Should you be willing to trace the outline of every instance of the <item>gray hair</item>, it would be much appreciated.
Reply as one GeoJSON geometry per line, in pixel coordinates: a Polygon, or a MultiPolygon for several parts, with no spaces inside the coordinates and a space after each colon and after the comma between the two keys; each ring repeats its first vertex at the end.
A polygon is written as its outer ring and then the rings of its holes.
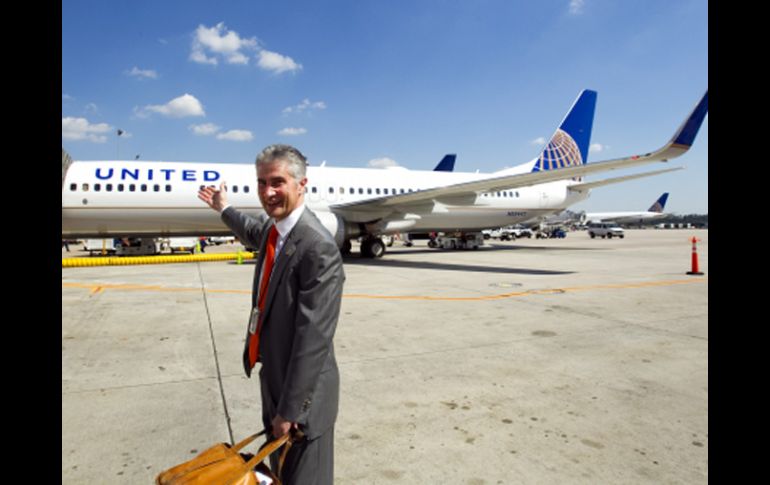
{"type": "Polygon", "coordinates": [[[289,171],[298,182],[306,177],[306,171],[307,159],[299,150],[289,145],[279,144],[275,144],[264,148],[256,158],[256,166],[268,164],[279,161],[283,161],[287,163],[289,171]]]}

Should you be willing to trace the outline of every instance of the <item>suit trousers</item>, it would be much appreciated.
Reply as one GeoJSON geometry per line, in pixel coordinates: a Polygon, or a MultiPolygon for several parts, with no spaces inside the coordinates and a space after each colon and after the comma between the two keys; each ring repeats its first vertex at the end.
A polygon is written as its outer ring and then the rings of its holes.
{"type": "MultiPolygon", "coordinates": [[[[322,435],[311,441],[306,439],[293,444],[287,455],[280,479],[284,485],[333,485],[334,426],[322,435]]],[[[277,470],[279,451],[270,456],[271,470],[277,470]]]]}

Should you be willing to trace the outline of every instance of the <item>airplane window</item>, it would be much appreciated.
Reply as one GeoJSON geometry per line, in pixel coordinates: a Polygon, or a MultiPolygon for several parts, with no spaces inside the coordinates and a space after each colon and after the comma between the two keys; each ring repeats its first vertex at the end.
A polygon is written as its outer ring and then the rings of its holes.
{"type": "Polygon", "coordinates": [[[113,185],[111,184],[106,184],[105,189],[106,187],[106,191],[111,192],[113,189],[113,185]]]}
{"type": "Polygon", "coordinates": [[[73,191],[75,191],[77,188],[77,184],[73,183],[70,186],[70,190],[73,191]]]}
{"type": "Polygon", "coordinates": [[[89,189],[89,184],[85,183],[82,186],[82,190],[84,191],[88,191],[89,189]]]}
{"type": "Polygon", "coordinates": [[[329,192],[331,195],[334,191],[333,187],[329,187],[329,192]]]}
{"type": "Polygon", "coordinates": [[[315,194],[316,192],[317,194],[317,189],[314,185],[312,188],[311,186],[311,192],[315,194]]]}
{"type": "Polygon", "coordinates": [[[142,192],[146,192],[147,190],[147,186],[146,184],[142,184],[141,186],[141,190],[142,192]]]}
{"type": "Polygon", "coordinates": [[[124,190],[124,185],[119,183],[117,187],[119,192],[123,192],[124,190]]]}
{"type": "Polygon", "coordinates": [[[351,194],[355,194],[355,189],[351,187],[349,190],[350,195],[351,194]]]}
{"type": "Polygon", "coordinates": [[[363,194],[364,193],[364,189],[363,188],[359,188],[358,191],[359,194],[363,194]]]}
{"type": "Polygon", "coordinates": [[[410,187],[410,189],[408,189],[409,194],[410,193],[413,191],[410,187]]]}
{"type": "Polygon", "coordinates": [[[158,184],[154,184],[153,189],[155,192],[159,192],[160,190],[160,186],[158,184]]]}
{"type": "MultiPolygon", "coordinates": [[[[248,193],[250,192],[250,188],[248,185],[246,187],[245,185],[243,189],[244,193],[248,193]]],[[[307,187],[305,187],[305,192],[307,192],[307,187]]]]}
{"type": "Polygon", "coordinates": [[[136,190],[136,185],[134,184],[130,184],[129,187],[129,191],[131,192],[135,192],[136,190]]]}
{"type": "Polygon", "coordinates": [[[517,198],[520,197],[518,190],[516,193],[515,191],[515,194],[517,198]]]}
{"type": "Polygon", "coordinates": [[[171,192],[172,188],[171,185],[166,185],[165,188],[166,192],[171,192]]]}
{"type": "Polygon", "coordinates": [[[238,187],[239,186],[235,185],[231,188],[233,189],[233,193],[238,193],[238,187]]]}
{"type": "Polygon", "coordinates": [[[371,195],[372,194],[372,190],[371,188],[367,188],[367,194],[371,195]]]}
{"type": "Polygon", "coordinates": [[[339,193],[344,194],[345,192],[343,187],[340,187],[339,189],[339,193]]]}
{"type": "Polygon", "coordinates": [[[400,190],[401,195],[402,194],[406,193],[405,192],[405,191],[402,187],[400,190]]]}
{"type": "Polygon", "coordinates": [[[101,190],[101,185],[99,184],[94,184],[94,191],[98,191],[97,192],[101,190]]]}
{"type": "Polygon", "coordinates": [[[389,195],[389,191],[388,193],[389,189],[388,188],[384,188],[386,189],[382,189],[384,190],[384,194],[387,195],[389,195]]]}
{"type": "Polygon", "coordinates": [[[376,188],[375,191],[378,196],[380,193],[380,189],[378,188],[376,188]]]}

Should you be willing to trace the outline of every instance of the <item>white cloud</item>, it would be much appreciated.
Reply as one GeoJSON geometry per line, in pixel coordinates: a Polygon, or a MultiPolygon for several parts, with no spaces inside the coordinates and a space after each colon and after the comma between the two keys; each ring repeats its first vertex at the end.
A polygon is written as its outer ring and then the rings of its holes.
{"type": "Polygon", "coordinates": [[[531,146],[532,145],[539,146],[545,145],[547,142],[547,141],[544,137],[539,137],[535,139],[530,141],[531,146]]]}
{"type": "Polygon", "coordinates": [[[247,130],[242,130],[234,129],[217,135],[216,138],[220,140],[237,141],[250,141],[254,138],[251,132],[247,130]]]}
{"type": "Polygon", "coordinates": [[[569,5],[569,13],[574,15],[581,14],[585,3],[585,0],[570,0],[569,5]]]}
{"type": "Polygon", "coordinates": [[[602,152],[609,149],[610,147],[606,145],[603,145],[598,143],[594,143],[589,146],[589,153],[595,153],[602,152]]]}
{"type": "Polygon", "coordinates": [[[94,103],[89,103],[85,105],[84,110],[87,114],[91,114],[98,115],[99,111],[98,106],[94,103]]]}
{"type": "Polygon", "coordinates": [[[307,97],[302,102],[294,106],[284,108],[282,112],[285,114],[297,113],[301,113],[307,110],[322,110],[326,109],[327,105],[324,101],[311,102],[307,97]]]}
{"type": "Polygon", "coordinates": [[[257,65],[264,70],[272,71],[278,74],[288,71],[297,71],[302,69],[302,65],[297,63],[290,57],[263,49],[256,37],[246,38],[241,37],[237,32],[227,29],[223,21],[212,27],[207,27],[200,24],[194,32],[189,60],[201,64],[218,65],[220,61],[230,64],[248,65],[249,61],[249,55],[250,51],[256,52],[257,65]]]}
{"type": "Polygon", "coordinates": [[[62,102],[73,100],[75,98],[65,93],[63,94],[62,95],[62,102]]]}
{"type": "Polygon", "coordinates": [[[62,138],[65,140],[78,141],[85,140],[97,143],[104,143],[108,140],[105,134],[112,130],[112,127],[105,123],[91,124],[86,118],[63,117],[62,120],[62,138]]]}
{"type": "Polygon", "coordinates": [[[216,133],[220,130],[220,127],[211,123],[204,123],[206,124],[195,125],[191,125],[188,127],[195,135],[202,136],[208,136],[212,135],[216,133]]]}
{"type": "Polygon", "coordinates": [[[168,117],[177,118],[196,116],[206,116],[202,105],[198,99],[187,93],[172,100],[164,105],[149,105],[139,109],[135,109],[135,113],[140,117],[147,117],[150,112],[155,112],[168,117]]]}
{"type": "Polygon", "coordinates": [[[207,57],[202,51],[203,50],[198,51],[194,50],[190,55],[190,60],[194,61],[194,62],[202,64],[206,64],[217,65],[218,63],[216,59],[212,57],[212,58],[207,57]]]}
{"type": "Polygon", "coordinates": [[[279,131],[277,134],[283,136],[296,136],[303,135],[307,133],[307,130],[304,128],[298,128],[288,127],[279,131]]]}
{"type": "Polygon", "coordinates": [[[135,77],[139,79],[157,79],[158,76],[156,71],[152,70],[142,70],[135,66],[129,71],[124,71],[127,75],[135,77]]]}
{"type": "Polygon", "coordinates": [[[367,164],[368,167],[376,168],[380,168],[395,167],[400,165],[396,161],[392,159],[387,157],[379,158],[370,160],[367,164]]]}
{"type": "Polygon", "coordinates": [[[258,63],[259,67],[265,70],[273,71],[277,74],[288,71],[297,71],[302,69],[302,65],[297,63],[289,57],[273,52],[265,50],[261,50],[258,55],[259,60],[258,63]]]}
{"type": "Polygon", "coordinates": [[[190,59],[195,62],[206,64],[217,65],[220,58],[230,64],[248,64],[248,56],[242,52],[246,50],[258,50],[258,43],[255,37],[247,39],[243,38],[236,32],[226,28],[223,21],[209,29],[203,25],[199,25],[194,34],[190,59]]]}

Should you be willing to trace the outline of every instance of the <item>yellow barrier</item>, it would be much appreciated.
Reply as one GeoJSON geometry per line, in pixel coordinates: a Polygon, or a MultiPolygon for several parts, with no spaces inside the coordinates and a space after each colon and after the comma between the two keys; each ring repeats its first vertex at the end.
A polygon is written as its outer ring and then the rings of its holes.
{"type": "Polygon", "coordinates": [[[236,260],[240,263],[244,259],[255,259],[255,253],[249,252],[241,252],[237,253],[207,254],[183,255],[164,255],[132,257],[105,257],[71,258],[62,258],[62,268],[73,267],[107,266],[122,265],[155,264],[186,263],[236,260]]]}

